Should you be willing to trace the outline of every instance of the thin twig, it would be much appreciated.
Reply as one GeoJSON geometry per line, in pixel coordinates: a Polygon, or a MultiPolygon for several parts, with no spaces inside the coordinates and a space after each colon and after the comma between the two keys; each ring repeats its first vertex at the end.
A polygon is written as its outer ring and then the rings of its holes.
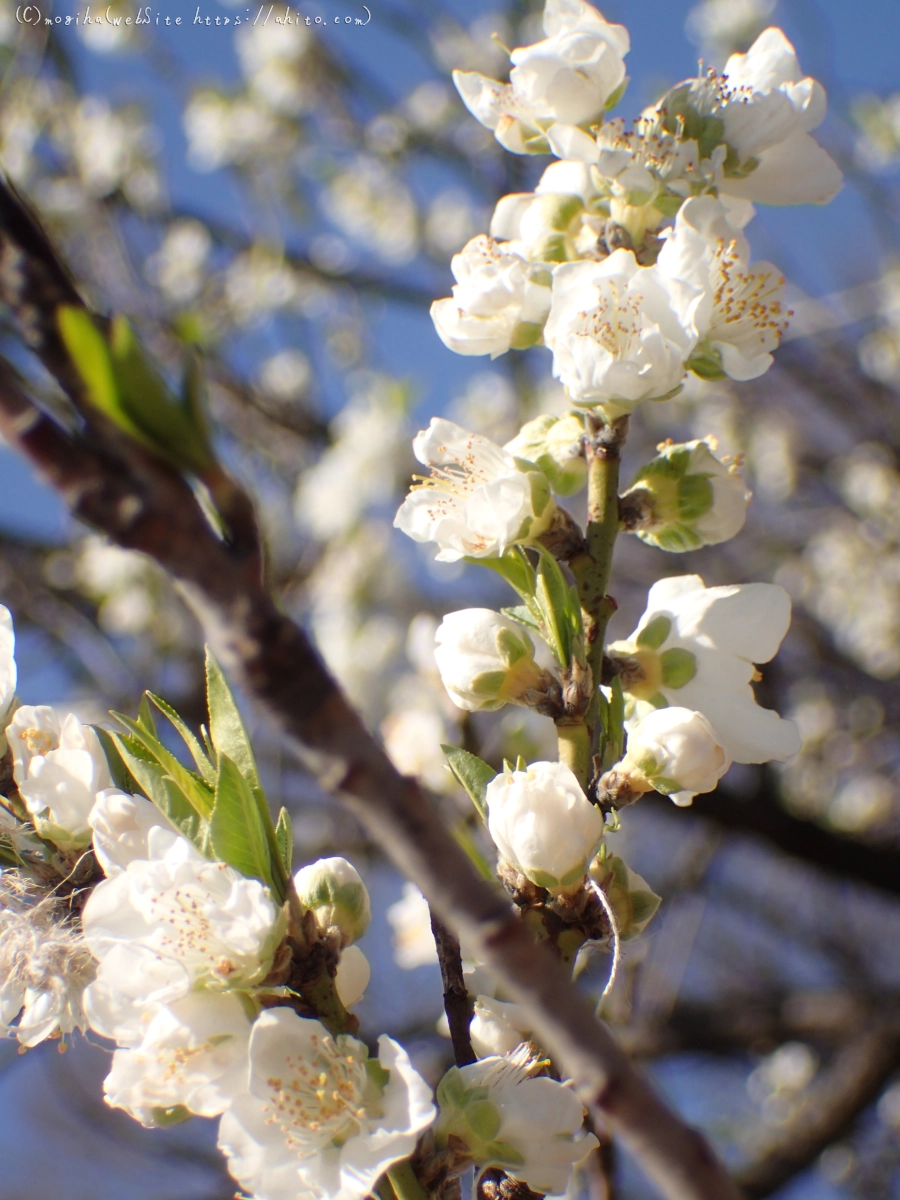
{"type": "Polygon", "coordinates": [[[459,938],[430,910],[431,925],[439,960],[443,985],[443,999],[456,1066],[465,1066],[476,1061],[469,1033],[472,1010],[463,974],[462,961],[459,938]]]}

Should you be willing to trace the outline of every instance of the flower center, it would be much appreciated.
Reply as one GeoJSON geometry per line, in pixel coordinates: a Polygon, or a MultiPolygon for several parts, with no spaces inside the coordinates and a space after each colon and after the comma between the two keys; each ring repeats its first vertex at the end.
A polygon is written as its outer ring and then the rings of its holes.
{"type": "Polygon", "coordinates": [[[741,267],[736,241],[726,242],[720,237],[715,255],[714,276],[715,281],[713,327],[725,331],[732,338],[736,335],[754,335],[765,348],[777,345],[787,328],[789,317],[793,315],[792,310],[785,310],[782,301],[782,289],[785,282],[784,277],[771,271],[746,270],[741,267]]]}
{"type": "Polygon", "coordinates": [[[640,300],[614,280],[608,280],[602,289],[598,287],[598,304],[594,309],[581,312],[576,319],[574,333],[578,336],[589,337],[609,353],[612,358],[619,360],[629,360],[640,348],[641,317],[640,300]]]}
{"type": "Polygon", "coordinates": [[[57,740],[51,732],[35,728],[28,728],[22,732],[21,737],[31,756],[42,756],[58,748],[57,740]]]}
{"type": "Polygon", "coordinates": [[[268,1077],[269,1102],[265,1107],[266,1123],[277,1128],[283,1136],[289,1148],[301,1154],[311,1154],[329,1144],[341,1145],[359,1132],[368,1115],[366,1105],[367,1076],[363,1054],[365,1049],[348,1038],[340,1037],[337,1042],[332,1037],[313,1034],[309,1051],[303,1055],[287,1055],[285,1075],[268,1077]]]}

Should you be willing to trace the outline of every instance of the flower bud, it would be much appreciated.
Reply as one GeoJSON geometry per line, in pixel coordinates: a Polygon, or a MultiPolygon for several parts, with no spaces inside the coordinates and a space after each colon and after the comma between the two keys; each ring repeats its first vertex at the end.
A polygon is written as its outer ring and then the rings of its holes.
{"type": "Polygon", "coordinates": [[[539,467],[549,481],[553,491],[562,496],[569,496],[580,490],[586,481],[588,468],[581,441],[584,430],[583,420],[572,413],[560,418],[546,413],[525,424],[517,436],[504,447],[506,451],[539,467]]]}
{"type": "Polygon", "coordinates": [[[293,878],[301,904],[313,911],[318,927],[323,930],[335,925],[341,930],[342,946],[348,946],[366,933],[371,917],[369,894],[356,869],[345,858],[334,857],[319,860],[299,870],[293,878]]]}
{"type": "Polygon", "coordinates": [[[535,662],[533,642],[524,628],[488,609],[465,609],[446,615],[437,631],[435,657],[445,688],[455,704],[466,711],[495,710],[507,703],[529,704],[531,698],[546,694],[555,682],[552,676],[535,662]]]}
{"type": "Polygon", "coordinates": [[[622,857],[611,854],[606,854],[601,852],[589,867],[589,876],[605,893],[614,912],[619,935],[622,941],[627,941],[638,935],[649,922],[659,907],[660,899],[650,888],[644,879],[631,869],[622,857]]]}
{"type": "Polygon", "coordinates": [[[701,713],[678,707],[666,707],[652,711],[638,721],[629,732],[626,756],[601,781],[601,785],[611,790],[623,786],[635,794],[655,790],[670,797],[677,806],[688,806],[696,794],[712,791],[731,764],[731,757],[721,744],[713,726],[701,713]]]}
{"type": "Polygon", "coordinates": [[[737,462],[727,465],[714,455],[715,442],[712,438],[680,444],[663,444],[657,457],[638,471],[630,489],[620,498],[624,525],[645,542],[671,552],[681,552],[726,541],[737,534],[744,525],[750,495],[739,472],[737,462]]]}
{"type": "Polygon", "coordinates": [[[509,771],[497,776],[486,788],[489,832],[501,856],[539,886],[558,892],[577,886],[585,875],[587,864],[603,838],[604,822],[601,811],[589,802],[570,767],[558,762],[536,762],[523,771],[509,771]]]}
{"type": "Polygon", "coordinates": [[[488,996],[479,994],[476,998],[469,1028],[470,1039],[476,1056],[481,1059],[494,1055],[505,1055],[511,1053],[516,1047],[531,1037],[530,1021],[522,1005],[500,1001],[488,996]]]}

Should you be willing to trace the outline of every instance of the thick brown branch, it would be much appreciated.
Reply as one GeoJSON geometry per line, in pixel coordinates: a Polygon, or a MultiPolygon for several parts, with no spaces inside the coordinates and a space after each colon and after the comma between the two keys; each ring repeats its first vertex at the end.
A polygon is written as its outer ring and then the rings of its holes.
{"type": "Polygon", "coordinates": [[[472,1009],[463,974],[459,938],[431,911],[431,926],[437,950],[443,985],[443,998],[456,1065],[462,1067],[477,1060],[472,1047],[469,1031],[472,1009]]]}
{"type": "Polygon", "coordinates": [[[667,1200],[736,1200],[738,1193],[702,1137],[672,1113],[633,1066],[549,953],[536,944],[501,895],[480,880],[415,781],[400,776],[347,702],[302,631],[279,611],[263,585],[260,552],[248,499],[235,487],[219,498],[235,537],[226,544],[213,533],[186,483],[175,472],[141,448],[101,429],[88,440],[67,435],[28,403],[10,373],[0,380],[0,433],[35,464],[79,518],[105,532],[122,547],[146,552],[173,575],[201,622],[214,651],[273,720],[322,785],[339,796],[400,869],[425,892],[441,919],[451,924],[498,975],[510,995],[528,1008],[535,1032],[597,1116],[622,1139],[667,1200]]]}

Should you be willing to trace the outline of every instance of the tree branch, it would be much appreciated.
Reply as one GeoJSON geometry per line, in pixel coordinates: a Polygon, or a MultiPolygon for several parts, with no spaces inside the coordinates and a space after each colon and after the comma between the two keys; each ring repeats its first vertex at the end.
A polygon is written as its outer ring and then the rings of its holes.
{"type": "Polygon", "coordinates": [[[472,1010],[463,973],[461,952],[459,940],[439,919],[432,910],[431,915],[431,926],[437,950],[443,985],[443,999],[456,1065],[465,1066],[476,1061],[469,1033],[472,1010]]]}

